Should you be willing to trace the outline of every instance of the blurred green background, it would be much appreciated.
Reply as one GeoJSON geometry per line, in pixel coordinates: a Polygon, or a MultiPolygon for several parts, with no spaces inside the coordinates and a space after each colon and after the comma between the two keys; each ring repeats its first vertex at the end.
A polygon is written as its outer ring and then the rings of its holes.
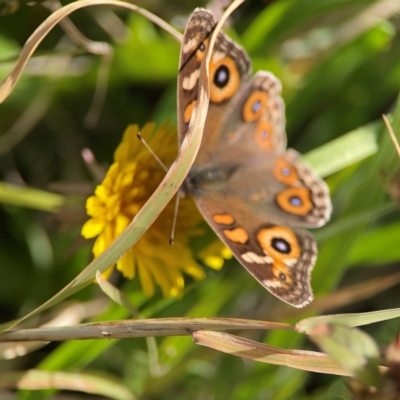
{"type": "MultiPolygon", "coordinates": [[[[248,1],[233,14],[228,33],[246,48],[253,62],[253,70],[270,70],[282,80],[289,146],[304,153],[359,128],[369,132],[380,146],[377,153],[328,177],[334,209],[332,220],[327,226],[314,232],[319,244],[319,255],[311,283],[318,300],[331,295],[314,313],[364,312],[398,307],[400,297],[398,293],[400,249],[400,221],[397,202],[400,182],[395,174],[399,166],[381,119],[381,114],[393,112],[400,85],[400,2],[396,0],[285,0],[281,1],[248,1]],[[339,302],[334,292],[358,284],[367,290],[365,294],[339,302]],[[388,287],[381,286],[373,279],[390,275],[388,287]]],[[[68,209],[56,214],[5,203],[0,206],[0,321],[4,322],[22,316],[44,302],[74,278],[91,260],[90,244],[80,238],[80,229],[85,219],[85,198],[92,193],[95,183],[81,156],[82,149],[89,147],[103,167],[107,167],[127,125],[133,123],[176,121],[176,82],[180,44],[141,16],[108,7],[93,7],[73,14],[71,19],[82,33],[93,40],[110,42],[114,50],[106,97],[97,125],[89,127],[84,122],[94,95],[101,58],[76,47],[60,27],[56,27],[40,46],[13,93],[0,107],[0,179],[8,183],[64,193],[70,200],[68,209]]],[[[51,370],[98,372],[114,377],[140,399],[336,399],[346,392],[344,380],[339,377],[315,374],[253,362],[194,345],[189,337],[157,338],[158,363],[156,367],[144,339],[69,342],[49,345],[22,357],[0,361],[0,371],[40,368],[51,370]]],[[[153,299],[145,299],[136,280],[118,282],[123,291],[146,317],[209,317],[216,316],[294,322],[311,314],[306,310],[297,311],[268,294],[234,259],[218,272],[207,270],[207,279],[197,284],[186,280],[186,293],[181,300],[164,300],[159,293],[153,299]]],[[[1,0],[0,5],[0,78],[4,79],[10,71],[23,44],[50,12],[42,3],[1,0]]],[[[153,12],[182,31],[189,15],[196,6],[209,6],[218,12],[224,2],[215,0],[210,3],[154,0],[134,3],[153,12]]],[[[284,348],[315,349],[303,336],[292,332],[246,332],[242,336],[284,348]]],[[[396,337],[399,325],[395,320],[365,327],[383,348],[396,337]]],[[[98,320],[129,318],[128,312],[115,305],[97,304],[87,315],[98,320]]],[[[96,285],[91,285],[72,298],[84,302],[104,297],[96,285]]],[[[67,398],[60,392],[19,392],[17,399],[67,398]]],[[[68,398],[100,398],[69,392],[68,398]]],[[[400,126],[395,114],[394,127],[400,126]]]]}

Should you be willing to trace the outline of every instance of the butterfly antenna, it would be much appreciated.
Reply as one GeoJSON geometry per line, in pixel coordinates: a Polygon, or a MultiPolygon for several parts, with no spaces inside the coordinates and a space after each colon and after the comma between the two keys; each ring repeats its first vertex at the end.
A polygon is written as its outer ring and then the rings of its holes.
{"type": "Polygon", "coordinates": [[[179,203],[181,195],[181,189],[179,189],[176,194],[175,207],[173,219],[172,230],[170,238],[170,244],[173,245],[174,243],[174,237],[176,225],[177,218],[179,206],[179,203]]]}
{"type": "Polygon", "coordinates": [[[138,138],[148,150],[155,159],[164,170],[166,172],[168,172],[168,169],[158,156],[155,153],[148,144],[142,136],[140,132],[138,132],[137,135],[138,138]]]}
{"type": "MultiPolygon", "coordinates": [[[[174,213],[173,219],[172,230],[169,242],[172,246],[174,243],[174,237],[178,212],[181,190],[179,189],[176,194],[175,208],[174,213]]],[[[148,150],[155,159],[164,170],[166,172],[168,172],[168,169],[158,156],[155,153],[148,144],[142,136],[140,132],[138,132],[137,135],[138,138],[148,150]]]]}

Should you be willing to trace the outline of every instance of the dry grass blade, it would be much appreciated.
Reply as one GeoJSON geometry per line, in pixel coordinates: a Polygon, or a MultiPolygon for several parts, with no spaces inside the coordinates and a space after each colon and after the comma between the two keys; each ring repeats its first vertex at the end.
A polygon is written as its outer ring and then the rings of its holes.
{"type": "MultiPolygon", "coordinates": [[[[106,42],[96,42],[89,39],[82,34],[69,18],[65,18],[64,20],[60,21],[60,25],[66,33],[77,45],[82,47],[90,53],[94,54],[101,55],[101,62],[99,66],[95,92],[93,96],[92,103],[85,117],[84,124],[87,129],[92,129],[97,125],[105,100],[108,87],[108,82],[111,65],[114,55],[114,51],[112,46],[106,42]]],[[[62,8],[61,2],[53,0],[50,2],[45,2],[44,6],[53,12],[54,12],[62,8]]]]}
{"type": "MultiPolygon", "coordinates": [[[[61,328],[65,326],[78,324],[85,319],[97,316],[100,312],[104,310],[108,303],[107,299],[98,299],[83,303],[74,303],[67,305],[67,304],[62,308],[54,311],[53,315],[49,321],[41,325],[41,328],[52,327],[61,328]]],[[[49,342],[40,341],[19,342],[12,343],[14,342],[0,343],[0,359],[8,360],[23,356],[29,353],[46,346],[49,342]]]]}
{"type": "MultiPolygon", "coordinates": [[[[60,25],[66,33],[77,45],[82,47],[90,53],[94,54],[101,55],[101,62],[99,66],[95,92],[93,96],[92,103],[88,111],[84,121],[84,124],[87,129],[92,129],[97,125],[105,100],[108,87],[108,82],[110,70],[114,54],[113,47],[106,42],[96,42],[89,39],[82,34],[69,18],[65,18],[64,20],[60,21],[60,25]]],[[[44,6],[54,12],[62,8],[61,2],[53,0],[53,1],[44,3],[44,6]]]]}
{"type": "MultiPolygon", "coordinates": [[[[143,318],[138,311],[129,300],[124,293],[114,286],[108,281],[103,278],[98,270],[96,274],[96,279],[104,293],[112,300],[121,306],[127,309],[134,318],[142,319],[143,318]]],[[[146,341],[148,350],[149,366],[154,376],[158,376],[160,369],[158,357],[158,352],[157,343],[154,337],[146,337],[146,341]]]]}
{"type": "Polygon", "coordinates": [[[46,389],[59,389],[70,390],[101,395],[109,399],[122,400],[135,400],[134,396],[126,387],[121,384],[103,376],[97,376],[84,373],[35,370],[27,370],[29,371],[7,372],[0,374],[0,389],[29,389],[33,390],[46,389]]]}
{"type": "Polygon", "coordinates": [[[396,16],[400,11],[400,3],[395,0],[382,0],[371,3],[371,5],[361,12],[355,17],[339,26],[335,34],[335,41],[336,45],[344,43],[348,43],[353,40],[364,32],[379,24],[386,20],[388,20],[392,17],[396,16]]]}
{"type": "MultiPolygon", "coordinates": [[[[65,17],[64,19],[60,21],[60,26],[73,42],[79,46],[83,48],[90,53],[98,55],[105,55],[112,52],[112,47],[106,42],[101,42],[93,41],[84,36],[69,18],[65,17]]],[[[53,0],[50,2],[44,2],[43,6],[50,10],[53,13],[61,9],[63,5],[57,0],[53,0]]]]}
{"type": "Polygon", "coordinates": [[[35,96],[12,126],[5,132],[0,135],[0,155],[7,153],[17,144],[25,138],[29,133],[39,122],[41,120],[48,110],[53,98],[53,93],[48,89],[43,89],[39,92],[35,96]]]}
{"type": "Polygon", "coordinates": [[[193,331],[204,330],[226,330],[261,329],[265,330],[274,329],[292,330],[294,329],[291,325],[279,323],[227,318],[166,318],[164,319],[127,320],[92,323],[60,328],[48,328],[26,329],[11,331],[0,334],[0,342],[21,341],[35,341],[39,340],[50,341],[74,340],[83,339],[101,339],[142,337],[165,336],[182,336],[191,335],[193,331]]]}
{"type": "Polygon", "coordinates": [[[311,351],[293,350],[282,349],[232,335],[219,332],[200,331],[193,333],[193,339],[195,343],[215,349],[236,356],[270,364],[286,366],[302,370],[315,372],[326,373],[337,375],[350,376],[348,372],[338,366],[330,357],[325,354],[311,351]]]}
{"type": "Polygon", "coordinates": [[[138,313],[137,309],[133,306],[127,297],[117,288],[108,281],[104,279],[98,270],[96,274],[96,279],[100,287],[105,294],[112,300],[116,303],[125,308],[129,311],[132,316],[138,317],[138,313]]]}
{"type": "Polygon", "coordinates": [[[98,70],[96,86],[94,96],[93,94],[92,102],[84,120],[84,124],[87,129],[94,129],[99,121],[102,109],[105,102],[108,86],[109,76],[112,62],[114,57],[114,53],[113,48],[110,47],[110,52],[102,56],[101,62],[98,70]]]}
{"type": "MultiPolygon", "coordinates": [[[[75,11],[82,8],[98,5],[107,5],[125,8],[138,13],[144,16],[172,35],[176,40],[181,41],[182,35],[160,18],[142,8],[123,2],[111,0],[83,0],[78,2],[74,2],[56,11],[47,18],[34,32],[27,41],[24,46],[12,71],[0,84],[0,104],[9,96],[19,79],[28,61],[36,49],[49,32],[62,20],[75,11]]],[[[94,46],[100,43],[93,42],[92,51],[95,51],[94,46]]]]}
{"type": "Polygon", "coordinates": [[[389,134],[394,145],[399,156],[400,158],[400,146],[395,135],[393,130],[391,124],[386,115],[382,115],[382,117],[388,130],[389,134]]]}

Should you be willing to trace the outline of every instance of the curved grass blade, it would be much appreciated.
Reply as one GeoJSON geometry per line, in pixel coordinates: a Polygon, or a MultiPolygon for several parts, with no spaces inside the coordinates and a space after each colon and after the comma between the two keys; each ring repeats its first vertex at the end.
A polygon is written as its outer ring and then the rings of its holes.
{"type": "MultiPolygon", "coordinates": [[[[28,61],[36,49],[49,32],[61,21],[73,12],[82,8],[98,5],[106,5],[120,7],[136,12],[144,16],[173,36],[177,41],[181,42],[182,35],[160,18],[146,10],[137,6],[123,2],[111,0],[83,0],[78,2],[74,2],[65,6],[51,14],[34,32],[29,38],[22,49],[17,61],[12,71],[0,84],[0,104],[9,96],[19,79],[28,61]]],[[[101,43],[92,42],[91,52],[95,54],[97,45],[99,54],[104,54],[104,49],[101,43]]]]}
{"type": "Polygon", "coordinates": [[[135,396],[130,392],[126,386],[107,377],[84,373],[63,372],[59,371],[54,372],[39,370],[30,370],[21,372],[6,372],[0,374],[0,389],[15,389],[13,388],[34,390],[47,389],[60,389],[76,391],[100,395],[110,399],[119,400],[135,400],[135,396]]]}
{"type": "Polygon", "coordinates": [[[108,281],[104,279],[98,270],[96,273],[96,280],[103,292],[112,300],[116,303],[125,308],[129,311],[131,315],[137,317],[138,315],[138,311],[124,294],[123,292],[122,292],[108,281]]]}
{"type": "Polygon", "coordinates": [[[195,343],[212,348],[219,351],[233,355],[269,364],[282,365],[301,370],[347,376],[351,375],[349,372],[339,367],[335,361],[325,354],[313,351],[293,350],[282,349],[232,335],[219,332],[199,331],[193,333],[193,339],[195,343]]]}

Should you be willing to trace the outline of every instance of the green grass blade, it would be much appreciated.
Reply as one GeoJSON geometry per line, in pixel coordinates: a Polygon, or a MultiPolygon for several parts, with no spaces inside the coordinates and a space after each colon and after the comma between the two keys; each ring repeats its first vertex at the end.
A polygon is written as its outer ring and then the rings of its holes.
{"type": "Polygon", "coordinates": [[[318,345],[318,347],[326,353],[344,369],[352,375],[356,376],[361,382],[368,386],[377,386],[380,376],[378,368],[378,361],[380,352],[378,346],[371,337],[361,330],[347,327],[342,325],[322,323],[315,327],[309,337],[318,345]]]}
{"type": "Polygon", "coordinates": [[[0,203],[5,203],[17,206],[26,207],[42,211],[50,212],[54,213],[59,211],[61,207],[65,204],[66,200],[65,196],[37,189],[14,185],[9,183],[0,182],[0,203]]]}
{"type": "Polygon", "coordinates": [[[378,151],[377,138],[378,133],[381,123],[372,123],[348,133],[321,146],[313,150],[302,156],[302,160],[310,164],[315,172],[321,177],[325,177],[343,169],[348,166],[364,159],[374,154],[378,151]]]}
{"type": "Polygon", "coordinates": [[[375,323],[400,317],[400,307],[395,309],[392,309],[372,312],[331,315],[320,316],[304,319],[297,323],[296,327],[299,332],[311,333],[316,326],[322,323],[331,324],[340,324],[349,327],[355,327],[375,323]]]}

